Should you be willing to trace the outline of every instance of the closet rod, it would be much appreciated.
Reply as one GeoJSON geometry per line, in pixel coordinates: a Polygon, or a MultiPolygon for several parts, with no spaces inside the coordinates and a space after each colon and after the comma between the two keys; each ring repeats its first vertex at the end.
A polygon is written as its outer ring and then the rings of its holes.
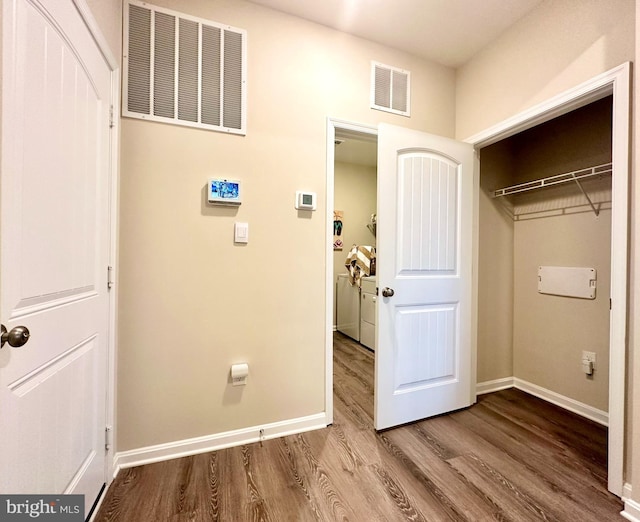
{"type": "Polygon", "coordinates": [[[557,175],[499,189],[493,192],[493,197],[495,198],[543,188],[549,186],[575,181],[587,198],[597,216],[596,209],[579,182],[579,180],[595,176],[603,175],[612,173],[612,163],[607,163],[601,165],[557,175]]]}

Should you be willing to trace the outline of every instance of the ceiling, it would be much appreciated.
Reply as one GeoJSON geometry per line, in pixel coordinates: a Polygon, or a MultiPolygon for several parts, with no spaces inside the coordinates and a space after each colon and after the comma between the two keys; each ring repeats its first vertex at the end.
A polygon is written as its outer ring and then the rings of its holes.
{"type": "Polygon", "coordinates": [[[539,4],[543,0],[249,0],[252,2],[303,18],[348,33],[455,68],[459,67],[518,20],[539,4]]]}
{"type": "Polygon", "coordinates": [[[335,161],[373,167],[377,167],[377,139],[363,141],[357,137],[337,137],[335,151],[335,161]]]}

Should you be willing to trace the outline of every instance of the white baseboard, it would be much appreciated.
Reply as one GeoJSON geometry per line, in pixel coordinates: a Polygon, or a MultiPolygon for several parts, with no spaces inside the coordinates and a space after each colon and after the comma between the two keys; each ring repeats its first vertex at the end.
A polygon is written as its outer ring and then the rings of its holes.
{"type": "Polygon", "coordinates": [[[640,522],[640,503],[633,500],[627,499],[625,502],[624,510],[621,513],[622,517],[633,522],[640,522]]]}
{"type": "Polygon", "coordinates": [[[588,405],[539,386],[514,377],[514,385],[516,388],[573,412],[600,424],[608,427],[608,413],[588,405]]]}
{"type": "Polygon", "coordinates": [[[480,395],[514,387],[587,418],[604,426],[608,426],[608,413],[565,396],[515,377],[509,377],[477,383],[476,388],[476,394],[480,395]]]}
{"type": "Polygon", "coordinates": [[[317,429],[325,428],[327,425],[325,412],[305,417],[215,434],[130,450],[117,453],[114,459],[115,477],[120,469],[158,462],[212,451],[260,441],[260,430],[264,431],[261,439],[265,440],[317,429]]]}
{"type": "Polygon", "coordinates": [[[498,391],[514,387],[514,377],[505,377],[507,378],[496,379],[494,380],[477,383],[476,388],[476,394],[479,395],[498,391]]]}

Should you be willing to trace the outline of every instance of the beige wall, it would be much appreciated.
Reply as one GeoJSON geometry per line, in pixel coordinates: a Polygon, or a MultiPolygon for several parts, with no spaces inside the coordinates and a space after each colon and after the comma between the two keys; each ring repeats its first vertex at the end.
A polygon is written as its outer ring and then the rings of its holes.
{"type": "Polygon", "coordinates": [[[504,199],[495,200],[491,197],[492,192],[511,183],[514,171],[513,162],[513,155],[507,143],[500,142],[481,150],[479,209],[480,220],[478,226],[479,235],[478,318],[477,359],[477,382],[480,383],[513,376],[513,238],[514,227],[511,204],[504,199]]]}
{"type": "Polygon", "coordinates": [[[159,5],[248,30],[248,102],[247,137],[235,136],[123,118],[122,122],[118,384],[118,450],[124,450],[301,417],[325,411],[325,252],[326,206],[325,184],[327,115],[371,125],[383,121],[448,136],[454,133],[454,72],[447,68],[239,0],[155,1],[159,5]],[[371,59],[412,71],[412,117],[406,118],[368,109],[371,59]],[[226,176],[243,180],[243,204],[236,210],[204,206],[203,187],[210,176],[226,176]],[[292,207],[296,189],[312,190],[318,193],[318,211],[299,213],[292,207]],[[247,387],[232,387],[227,380],[231,363],[248,362],[250,371],[247,387]],[[233,221],[249,222],[249,245],[233,245],[233,221]]]}
{"type": "MultiPolygon", "coordinates": [[[[335,166],[334,189],[334,203],[335,209],[344,211],[342,236],[344,247],[341,251],[334,251],[334,283],[336,283],[338,274],[346,273],[345,264],[346,257],[352,245],[376,245],[376,238],[369,230],[366,225],[370,223],[370,216],[377,211],[377,199],[376,168],[367,166],[347,163],[336,162],[335,166]]],[[[333,325],[336,326],[336,297],[334,291],[334,306],[333,325]]]]}
{"type": "MultiPolygon", "coordinates": [[[[610,262],[611,258],[611,178],[607,176],[601,180],[586,180],[581,183],[594,202],[603,202],[604,207],[596,218],[578,188],[573,183],[514,197],[517,212],[529,211],[514,225],[514,376],[604,411],[608,411],[610,262]],[[537,269],[542,265],[596,267],[598,283],[595,301],[543,295],[537,292],[537,269]],[[596,372],[589,378],[581,370],[581,355],[583,350],[595,352],[597,357],[596,372]],[[558,214],[551,209],[558,209],[564,214],[544,217],[547,213],[558,214]],[[544,208],[545,213],[534,212],[544,208]]],[[[522,182],[611,162],[611,135],[612,99],[608,97],[511,138],[514,151],[515,181],[522,182]]]]}
{"type": "MultiPolygon", "coordinates": [[[[630,448],[640,448],[640,355],[640,308],[640,263],[639,259],[640,237],[639,215],[640,209],[640,186],[637,173],[638,155],[640,151],[640,112],[637,108],[637,104],[640,99],[640,79],[634,66],[633,84],[633,104],[634,110],[632,122],[632,173],[630,251],[630,308],[629,351],[628,364],[631,370],[632,380],[631,400],[627,402],[627,418],[632,427],[633,431],[626,444],[630,448]]],[[[636,502],[640,502],[640,451],[632,451],[630,456],[632,461],[627,471],[627,478],[634,488],[632,497],[636,502]]],[[[635,20],[636,28],[640,28],[640,2],[636,2],[635,20]]],[[[636,29],[635,46],[636,56],[640,56],[640,35],[636,29]]]]}
{"type": "MultiPolygon", "coordinates": [[[[545,1],[456,72],[456,137],[464,139],[561,92],[627,61],[633,61],[635,54],[635,3],[631,0],[568,0],[561,2],[545,1]]],[[[631,480],[632,439],[630,429],[634,419],[640,419],[640,407],[633,406],[635,413],[628,418],[625,458],[625,480],[631,480]]],[[[640,331],[640,320],[631,305],[628,316],[630,348],[638,347],[634,332],[640,331]]],[[[639,278],[631,276],[631,299],[640,292],[639,278]]],[[[636,266],[635,239],[640,239],[635,228],[630,267],[636,266]]],[[[640,476],[640,457],[635,458],[634,476],[640,476]]],[[[635,197],[632,202],[634,217],[640,194],[635,187],[635,197]]],[[[640,482],[636,488],[636,498],[640,498],[640,482]]],[[[640,400],[640,393],[636,393],[634,397],[640,400]]],[[[634,441],[640,440],[636,433],[634,441]]]]}
{"type": "Polygon", "coordinates": [[[604,411],[608,411],[610,256],[611,224],[611,210],[603,210],[597,218],[588,212],[520,221],[514,225],[514,377],[521,379],[604,411]],[[595,300],[581,299],[538,294],[538,266],[594,267],[597,271],[598,285],[595,300]],[[581,355],[583,350],[596,352],[597,366],[593,376],[588,377],[582,372],[581,355]]]}
{"type": "MultiPolygon", "coordinates": [[[[508,198],[491,199],[491,191],[501,187],[609,162],[611,158],[611,99],[607,98],[481,150],[481,179],[479,263],[478,383],[513,376],[605,411],[608,407],[608,361],[611,212],[603,209],[596,218],[575,184],[522,194],[508,198]],[[598,275],[597,299],[592,301],[542,295],[537,292],[537,272],[540,265],[596,267],[598,275]],[[581,370],[581,350],[595,351],[598,357],[596,374],[587,378],[581,370]],[[510,213],[518,214],[518,221],[514,221],[510,213]]],[[[594,201],[611,202],[610,177],[599,180],[582,182],[594,201]]]]}
{"type": "Polygon", "coordinates": [[[540,5],[456,71],[456,137],[464,139],[597,75],[634,58],[634,0],[544,0],[540,5]]]}
{"type": "Polygon", "coordinates": [[[122,39],[121,35],[122,23],[122,0],[85,0],[98,24],[114,56],[119,64],[121,61],[121,45],[122,39]]]}

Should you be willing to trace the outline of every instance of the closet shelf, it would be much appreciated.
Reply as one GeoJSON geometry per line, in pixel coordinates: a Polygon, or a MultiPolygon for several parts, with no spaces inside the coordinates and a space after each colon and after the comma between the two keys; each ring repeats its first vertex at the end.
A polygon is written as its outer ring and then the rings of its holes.
{"type": "Polygon", "coordinates": [[[612,173],[612,163],[607,163],[601,165],[548,177],[502,188],[493,192],[493,198],[507,196],[533,190],[541,189],[550,186],[566,183],[575,182],[586,198],[596,216],[600,213],[582,186],[580,180],[596,176],[600,176],[612,173]]]}
{"type": "Polygon", "coordinates": [[[571,182],[599,175],[611,174],[612,170],[612,163],[609,163],[592,167],[536,180],[499,189],[493,192],[493,197],[501,197],[554,185],[571,182]]]}

